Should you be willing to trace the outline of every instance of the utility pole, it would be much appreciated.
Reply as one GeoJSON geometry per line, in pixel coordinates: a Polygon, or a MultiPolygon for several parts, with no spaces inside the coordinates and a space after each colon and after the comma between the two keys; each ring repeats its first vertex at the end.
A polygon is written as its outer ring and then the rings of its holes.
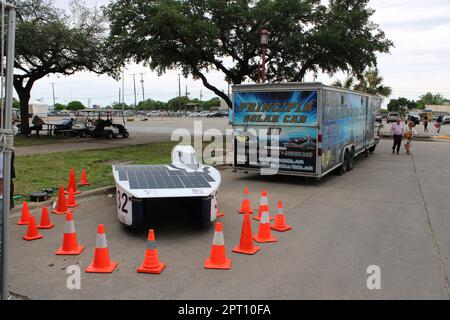
{"type": "Polygon", "coordinates": [[[134,93],[135,101],[134,106],[136,116],[137,114],[137,98],[136,83],[136,74],[132,74],[133,78],[134,88],[134,93]]]}
{"type": "Polygon", "coordinates": [[[200,109],[202,109],[202,99],[203,97],[202,90],[200,90],[200,109]]]}
{"type": "Polygon", "coordinates": [[[181,87],[180,76],[182,75],[178,74],[178,80],[179,92],[178,107],[179,114],[181,115],[181,87]]]}
{"type": "Polygon", "coordinates": [[[56,103],[55,94],[54,84],[52,81],[52,86],[53,100],[53,106],[54,108],[56,103]]]}
{"type": "MultiPolygon", "coordinates": [[[[186,84],[186,89],[185,93],[186,97],[186,101],[188,101],[188,96],[190,93],[188,91],[187,86],[186,84]]],[[[184,114],[186,117],[187,108],[187,104],[184,109],[184,114]]]]}
{"type": "Polygon", "coordinates": [[[120,105],[121,101],[121,88],[119,88],[119,101],[118,99],[120,105]]]}
{"type": "Polygon", "coordinates": [[[119,103],[122,102],[122,111],[124,111],[124,98],[125,94],[124,89],[124,84],[125,72],[123,69],[122,76],[122,101],[119,101],[119,103]]]}
{"type": "Polygon", "coordinates": [[[145,100],[144,85],[144,77],[143,79],[144,73],[140,73],[141,78],[140,83],[141,81],[142,91],[142,95],[143,101],[142,99],[143,103],[145,100]]]}

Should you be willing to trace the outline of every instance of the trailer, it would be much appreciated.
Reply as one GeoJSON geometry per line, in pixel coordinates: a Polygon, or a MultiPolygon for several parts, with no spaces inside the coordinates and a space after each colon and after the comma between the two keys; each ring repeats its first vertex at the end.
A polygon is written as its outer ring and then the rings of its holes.
{"type": "Polygon", "coordinates": [[[379,141],[378,128],[375,123],[375,115],[381,106],[381,98],[370,94],[324,85],[320,83],[272,83],[268,84],[251,84],[233,85],[232,90],[233,108],[230,115],[230,121],[233,128],[233,169],[247,172],[271,168],[276,174],[293,175],[320,178],[334,171],[340,175],[352,169],[354,158],[361,154],[367,155],[374,152],[379,141]]]}

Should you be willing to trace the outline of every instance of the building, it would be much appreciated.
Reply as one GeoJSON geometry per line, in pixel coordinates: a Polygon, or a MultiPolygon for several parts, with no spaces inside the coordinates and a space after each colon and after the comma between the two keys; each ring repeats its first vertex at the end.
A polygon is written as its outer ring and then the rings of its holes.
{"type": "Polygon", "coordinates": [[[450,114],[450,105],[426,105],[425,108],[426,111],[430,111],[434,114],[450,114]]]}

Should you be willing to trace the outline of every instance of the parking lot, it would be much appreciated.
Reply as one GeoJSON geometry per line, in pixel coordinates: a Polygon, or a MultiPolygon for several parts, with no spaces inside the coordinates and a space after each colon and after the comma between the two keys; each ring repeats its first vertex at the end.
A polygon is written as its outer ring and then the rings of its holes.
{"type": "MultiPolygon", "coordinates": [[[[42,232],[44,239],[27,243],[21,238],[27,229],[16,225],[17,219],[11,221],[11,292],[33,299],[334,299],[448,299],[450,295],[448,275],[450,259],[450,217],[449,213],[450,145],[446,142],[414,142],[413,156],[390,154],[390,141],[385,140],[370,158],[360,158],[355,164],[354,170],[341,177],[331,175],[318,182],[296,177],[246,175],[223,169],[218,205],[225,214],[223,221],[227,254],[232,260],[232,269],[227,271],[203,269],[203,261],[209,255],[214,228],[199,229],[192,224],[188,213],[176,217],[170,212],[154,212],[155,219],[150,227],[155,228],[160,259],[168,265],[161,275],[136,274],[136,267],[142,262],[146,246],[147,230],[130,231],[122,227],[116,218],[116,198],[107,196],[81,199],[81,206],[73,211],[79,242],[85,245],[85,251],[80,256],[64,257],[53,254],[61,243],[65,217],[52,215],[56,228],[42,232]],[[237,213],[245,186],[249,186],[252,206],[257,209],[262,187],[268,190],[271,215],[275,214],[276,199],[283,200],[288,223],[294,228],[286,233],[273,233],[280,241],[261,245],[262,249],[252,257],[231,253],[231,249],[238,244],[243,216],[237,213]],[[68,290],[66,286],[66,267],[78,264],[82,270],[91,262],[95,246],[96,228],[100,222],[105,224],[112,259],[119,263],[119,267],[113,274],[81,274],[81,290],[68,290]],[[381,290],[368,290],[366,269],[373,264],[381,268],[381,290]]],[[[257,222],[252,221],[253,233],[257,231],[257,222]]]]}

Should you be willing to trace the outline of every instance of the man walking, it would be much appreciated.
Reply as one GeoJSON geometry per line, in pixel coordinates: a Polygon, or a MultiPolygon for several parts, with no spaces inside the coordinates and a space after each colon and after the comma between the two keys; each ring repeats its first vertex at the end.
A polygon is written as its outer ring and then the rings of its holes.
{"type": "Polygon", "coordinates": [[[396,123],[392,124],[391,127],[391,132],[393,135],[393,139],[394,141],[392,149],[392,153],[394,154],[396,148],[397,154],[399,154],[402,141],[404,128],[403,127],[403,123],[402,123],[400,118],[398,118],[396,123]]]}

